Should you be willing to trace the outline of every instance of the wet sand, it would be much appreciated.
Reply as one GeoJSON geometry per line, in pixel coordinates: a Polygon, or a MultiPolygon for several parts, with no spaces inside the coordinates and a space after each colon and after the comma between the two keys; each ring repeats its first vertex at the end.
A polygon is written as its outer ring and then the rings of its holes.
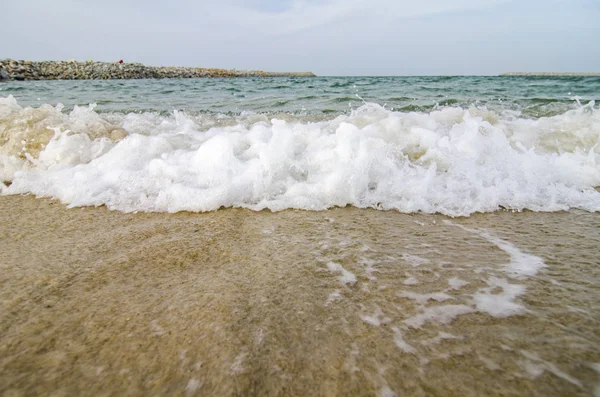
{"type": "Polygon", "coordinates": [[[201,214],[125,214],[101,208],[68,208],[54,201],[26,196],[2,196],[0,200],[0,393],[7,396],[158,395],[406,396],[600,396],[600,214],[575,211],[564,213],[500,212],[455,219],[437,215],[413,215],[345,207],[322,212],[286,211],[277,213],[230,209],[201,214]],[[509,302],[519,309],[505,318],[478,311],[474,301],[483,292],[502,297],[513,285],[526,290],[509,302]],[[512,275],[506,266],[520,254],[541,258],[546,266],[534,275],[512,275]]]}

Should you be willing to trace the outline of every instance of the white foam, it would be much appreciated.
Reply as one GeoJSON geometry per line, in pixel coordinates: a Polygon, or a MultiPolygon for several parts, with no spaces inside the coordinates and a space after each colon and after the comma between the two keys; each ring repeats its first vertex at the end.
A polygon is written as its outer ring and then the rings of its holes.
{"type": "Polygon", "coordinates": [[[549,362],[542,359],[535,354],[524,350],[520,350],[521,354],[528,359],[523,364],[525,370],[534,378],[540,376],[544,371],[548,371],[556,376],[573,384],[582,389],[582,383],[577,379],[562,371],[552,363],[549,362]]]}
{"type": "Polygon", "coordinates": [[[456,224],[448,220],[443,221],[449,225],[457,227],[474,234],[479,235],[509,255],[510,259],[509,263],[503,264],[508,274],[518,278],[528,276],[534,276],[542,268],[546,266],[542,258],[524,252],[509,242],[501,239],[497,237],[488,231],[469,228],[462,225],[456,224]]]}
{"type": "Polygon", "coordinates": [[[248,355],[246,352],[242,352],[236,356],[233,363],[230,365],[231,374],[234,375],[240,374],[245,372],[244,361],[247,355],[248,355]]]}
{"type": "Polygon", "coordinates": [[[398,294],[399,297],[404,297],[413,300],[422,305],[426,304],[429,301],[434,301],[441,302],[453,299],[452,297],[442,292],[423,294],[416,293],[410,292],[403,292],[398,294]]]}
{"type": "Polygon", "coordinates": [[[450,279],[449,278],[448,283],[452,289],[457,290],[463,287],[464,286],[469,284],[469,282],[462,280],[456,277],[454,277],[450,279]]]}
{"type": "Polygon", "coordinates": [[[334,262],[327,262],[327,266],[330,272],[342,274],[337,279],[344,285],[348,284],[353,285],[357,280],[355,275],[351,272],[343,268],[341,264],[334,262]]]}
{"type": "Polygon", "coordinates": [[[489,370],[494,371],[501,370],[501,367],[494,361],[490,359],[480,355],[478,357],[485,365],[489,370]]]}
{"type": "Polygon", "coordinates": [[[488,287],[480,289],[474,296],[476,308],[481,312],[487,313],[495,317],[506,317],[523,312],[525,308],[521,305],[515,302],[515,298],[521,295],[526,291],[524,285],[509,284],[507,280],[492,277],[487,280],[488,287]],[[497,287],[503,291],[499,293],[492,293],[497,287]]]}
{"type": "Polygon", "coordinates": [[[414,267],[418,267],[427,264],[431,263],[428,259],[420,257],[416,255],[407,254],[403,254],[402,257],[408,264],[414,267]]]}
{"type": "Polygon", "coordinates": [[[416,285],[420,283],[415,277],[411,276],[409,276],[405,281],[404,279],[403,284],[406,285],[416,285]]]}
{"type": "MultiPolygon", "coordinates": [[[[373,266],[374,265],[378,263],[378,261],[372,260],[365,258],[360,258],[359,260],[359,264],[363,266],[365,271],[366,276],[369,280],[373,281],[377,280],[377,277],[372,274],[380,271],[373,266]]],[[[361,251],[365,251],[362,248],[361,251]]]]}
{"type": "Polygon", "coordinates": [[[190,396],[195,395],[197,391],[201,385],[200,381],[194,378],[191,378],[188,382],[185,389],[185,394],[186,396],[190,396]]]}
{"type": "Polygon", "coordinates": [[[327,300],[325,304],[327,306],[331,304],[341,300],[342,298],[342,294],[341,296],[340,290],[335,290],[334,292],[330,293],[327,300]]]}
{"type": "Polygon", "coordinates": [[[542,258],[523,252],[514,245],[487,232],[482,231],[478,234],[491,242],[510,255],[511,261],[506,266],[509,273],[514,276],[533,276],[542,268],[546,266],[542,258]]]}
{"type": "Polygon", "coordinates": [[[344,369],[348,372],[353,374],[361,371],[360,370],[360,369],[357,365],[357,358],[358,358],[360,354],[360,350],[357,343],[353,342],[351,345],[351,350],[350,350],[348,359],[344,362],[344,369]]]}
{"type": "Polygon", "coordinates": [[[460,315],[474,312],[473,308],[466,305],[442,305],[438,306],[433,306],[425,308],[419,313],[403,321],[408,326],[414,328],[421,328],[426,322],[432,322],[442,324],[446,324],[451,322],[460,315]]]}
{"type": "Polygon", "coordinates": [[[416,354],[416,349],[410,345],[405,341],[401,332],[397,327],[393,327],[392,329],[394,332],[394,341],[397,347],[406,353],[412,354],[416,354]]]}
{"type": "Polygon", "coordinates": [[[385,385],[380,389],[378,393],[378,397],[396,397],[397,395],[389,386],[385,385]]]}
{"type": "Polygon", "coordinates": [[[437,336],[428,340],[421,341],[421,344],[426,345],[436,344],[440,344],[443,340],[463,339],[452,334],[445,332],[439,332],[437,336]]]}
{"type": "MultiPolygon", "coordinates": [[[[516,302],[516,298],[524,294],[527,288],[523,285],[510,283],[507,279],[491,276],[484,280],[488,286],[479,289],[473,296],[473,302],[476,309],[480,312],[489,314],[495,317],[506,317],[525,312],[525,307],[516,302]]],[[[479,236],[490,242],[509,255],[510,261],[500,266],[510,278],[521,279],[533,276],[542,268],[546,266],[542,258],[524,252],[509,242],[499,238],[488,231],[470,228],[445,220],[445,224],[456,227],[479,236]]],[[[465,283],[458,279],[450,279],[449,283],[453,289],[461,288],[465,283]]]]}
{"type": "Polygon", "coordinates": [[[374,104],[366,104],[350,114],[315,123],[295,121],[248,119],[234,126],[207,128],[204,123],[181,112],[165,117],[152,113],[100,116],[90,107],[76,107],[71,113],[63,113],[60,107],[21,108],[11,96],[0,100],[0,178],[13,184],[9,187],[0,186],[4,194],[30,193],[57,198],[71,206],[100,205],[123,211],[209,211],[224,207],[281,210],[289,208],[316,210],[348,205],[412,212],[440,213],[457,216],[506,208],[551,211],[579,208],[590,211],[600,211],[600,194],[593,188],[600,185],[600,111],[593,106],[538,120],[529,120],[495,114],[481,109],[446,108],[428,113],[403,113],[390,111],[374,104]],[[25,129],[25,120],[38,120],[33,129],[25,129]],[[51,143],[55,130],[63,132],[51,143]]]}
{"type": "Polygon", "coordinates": [[[374,326],[380,326],[381,324],[385,324],[390,323],[391,319],[385,315],[379,307],[376,307],[374,313],[370,314],[367,314],[363,313],[359,315],[362,320],[374,326]]]}

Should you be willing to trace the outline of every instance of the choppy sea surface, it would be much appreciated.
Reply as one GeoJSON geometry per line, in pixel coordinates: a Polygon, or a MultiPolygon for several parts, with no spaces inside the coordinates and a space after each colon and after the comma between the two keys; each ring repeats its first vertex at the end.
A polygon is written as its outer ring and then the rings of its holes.
{"type": "Polygon", "coordinates": [[[577,208],[592,211],[600,210],[600,194],[594,188],[600,185],[600,111],[594,102],[600,97],[600,78],[588,77],[325,77],[309,78],[11,82],[0,86],[0,178],[11,186],[2,186],[3,194],[27,193],[57,198],[71,206],[100,205],[123,211],[209,211],[224,207],[280,210],[290,208],[317,210],[346,205],[412,212],[439,213],[456,216],[501,209],[553,211],[577,208]]]}

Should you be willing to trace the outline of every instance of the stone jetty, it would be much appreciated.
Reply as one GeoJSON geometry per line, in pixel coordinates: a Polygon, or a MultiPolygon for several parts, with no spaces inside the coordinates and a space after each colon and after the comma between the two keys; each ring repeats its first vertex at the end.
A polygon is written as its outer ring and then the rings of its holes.
{"type": "Polygon", "coordinates": [[[524,76],[528,77],[533,76],[533,77],[537,76],[548,77],[578,77],[576,76],[585,77],[596,77],[600,76],[600,72],[507,72],[499,75],[502,76],[508,77],[519,76],[524,76]]]}
{"type": "Polygon", "coordinates": [[[138,63],[98,62],[89,61],[85,62],[79,62],[74,60],[66,61],[32,61],[5,59],[0,61],[0,81],[17,80],[95,80],[118,79],[151,79],[174,78],[225,78],[248,77],[315,77],[312,72],[266,72],[257,70],[249,71],[191,67],[177,67],[169,66],[165,67],[149,66],[138,63]]]}

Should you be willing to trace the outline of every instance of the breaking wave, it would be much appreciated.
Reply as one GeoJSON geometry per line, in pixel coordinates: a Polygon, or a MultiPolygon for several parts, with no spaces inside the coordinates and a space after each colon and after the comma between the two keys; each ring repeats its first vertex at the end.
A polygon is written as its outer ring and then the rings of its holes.
{"type": "Polygon", "coordinates": [[[269,209],[275,211],[287,209],[323,210],[331,207],[348,205],[406,212],[440,213],[452,216],[466,216],[475,212],[488,212],[500,209],[554,211],[576,208],[591,211],[600,211],[600,193],[594,188],[600,186],[600,111],[593,102],[555,116],[529,119],[514,111],[495,112],[481,108],[446,107],[429,112],[397,112],[369,102],[345,115],[334,115],[329,119],[312,120],[289,114],[270,115],[249,113],[233,116],[206,114],[192,115],[177,111],[167,116],[152,112],[132,113],[95,113],[93,105],[64,112],[61,106],[21,107],[12,96],[0,99],[0,174],[2,194],[30,194],[55,198],[71,206],[105,206],[125,212],[138,211],[166,212],[189,211],[211,211],[223,207],[243,207],[255,210],[269,209]]]}

